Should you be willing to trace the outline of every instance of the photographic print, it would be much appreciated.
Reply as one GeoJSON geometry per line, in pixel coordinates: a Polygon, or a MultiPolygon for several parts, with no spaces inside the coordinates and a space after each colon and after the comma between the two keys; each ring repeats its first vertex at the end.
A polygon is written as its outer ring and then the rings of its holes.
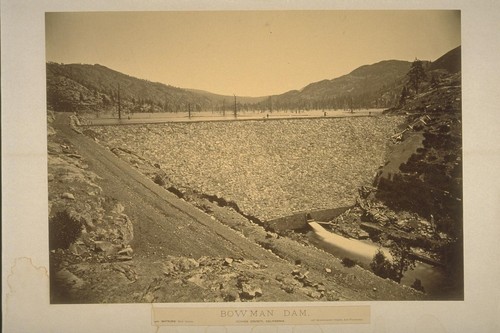
{"type": "Polygon", "coordinates": [[[464,300],[463,228],[461,11],[457,10],[330,10],[262,11],[45,12],[49,260],[51,304],[148,303],[300,302],[464,300]]]}

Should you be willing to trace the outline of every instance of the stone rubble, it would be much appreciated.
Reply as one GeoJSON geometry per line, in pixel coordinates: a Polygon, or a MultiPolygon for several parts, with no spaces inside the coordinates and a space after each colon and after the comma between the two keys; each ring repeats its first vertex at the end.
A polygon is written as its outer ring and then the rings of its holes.
{"type": "Polygon", "coordinates": [[[377,169],[384,162],[387,140],[404,121],[404,117],[369,117],[363,118],[313,119],[294,121],[287,120],[265,121],[154,124],[130,126],[93,126],[86,130],[117,154],[133,165],[140,167],[145,164],[158,171],[158,166],[167,174],[170,182],[179,190],[190,189],[236,202],[242,211],[250,215],[266,220],[302,211],[350,205],[355,200],[357,187],[370,184],[377,169]]]}

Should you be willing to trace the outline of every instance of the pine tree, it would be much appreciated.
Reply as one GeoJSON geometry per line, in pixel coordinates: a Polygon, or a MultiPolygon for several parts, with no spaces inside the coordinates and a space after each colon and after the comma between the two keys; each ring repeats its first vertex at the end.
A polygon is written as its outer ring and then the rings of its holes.
{"type": "Polygon", "coordinates": [[[397,282],[400,283],[403,277],[404,273],[408,270],[412,270],[415,266],[415,260],[411,256],[411,249],[408,243],[403,242],[401,243],[396,243],[394,247],[391,248],[390,252],[393,257],[392,267],[395,274],[394,278],[390,277],[397,282]]]}
{"type": "Polygon", "coordinates": [[[415,59],[415,60],[412,64],[410,69],[406,76],[408,76],[410,85],[414,88],[416,94],[420,93],[419,92],[420,83],[426,79],[426,75],[425,70],[424,70],[422,61],[415,59]]]}

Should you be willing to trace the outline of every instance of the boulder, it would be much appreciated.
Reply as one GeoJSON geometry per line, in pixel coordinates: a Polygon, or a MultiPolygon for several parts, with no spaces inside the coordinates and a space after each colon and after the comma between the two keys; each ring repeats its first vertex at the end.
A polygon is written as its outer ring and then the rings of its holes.
{"type": "Polygon", "coordinates": [[[320,292],[325,292],[326,290],[325,286],[321,283],[320,283],[316,286],[316,290],[320,292]]]}
{"type": "Polygon", "coordinates": [[[303,288],[304,293],[310,297],[316,299],[318,299],[322,297],[322,293],[315,290],[307,289],[303,288]]]}
{"type": "Polygon", "coordinates": [[[83,245],[82,244],[72,243],[71,245],[70,243],[69,250],[70,252],[75,255],[80,256],[84,254],[88,253],[88,249],[83,245]]]}
{"type": "Polygon", "coordinates": [[[133,238],[134,234],[133,233],[133,225],[131,221],[126,214],[120,214],[118,217],[114,218],[115,225],[117,228],[117,234],[119,238],[121,241],[121,243],[125,245],[130,243],[130,242],[133,238]]]}
{"type": "Polygon", "coordinates": [[[122,204],[118,203],[116,203],[116,204],[111,211],[112,212],[118,214],[122,214],[124,210],[124,206],[122,204]]]}
{"type": "Polygon", "coordinates": [[[131,256],[133,252],[132,248],[129,246],[127,246],[127,247],[119,251],[118,250],[118,255],[122,255],[131,256]]]}
{"type": "Polygon", "coordinates": [[[61,197],[62,198],[64,199],[75,200],[75,199],[74,195],[68,192],[66,192],[62,194],[61,197]]]}
{"type": "Polygon", "coordinates": [[[262,290],[260,287],[249,285],[251,284],[243,283],[242,285],[240,295],[239,293],[240,298],[245,299],[253,299],[253,298],[262,296],[262,290]]]}
{"type": "Polygon", "coordinates": [[[189,271],[195,268],[199,267],[199,263],[194,259],[192,258],[179,258],[179,263],[178,261],[177,267],[182,271],[189,271]]]}
{"type": "Polygon", "coordinates": [[[51,154],[56,155],[61,154],[63,150],[60,145],[54,142],[49,141],[47,145],[48,150],[48,154],[51,154]]]}
{"type": "Polygon", "coordinates": [[[288,293],[292,293],[296,290],[295,289],[302,286],[302,284],[296,280],[288,277],[284,277],[282,281],[280,281],[281,283],[281,288],[288,293]]]}
{"type": "Polygon", "coordinates": [[[238,290],[232,287],[222,287],[221,290],[221,294],[224,301],[229,302],[235,302],[240,301],[240,297],[239,292],[238,290]]]}
{"type": "Polygon", "coordinates": [[[357,233],[357,238],[360,239],[365,239],[369,238],[369,233],[363,230],[358,230],[357,233]]]}
{"type": "Polygon", "coordinates": [[[120,247],[108,241],[94,241],[95,251],[98,252],[102,252],[107,255],[112,255],[118,252],[119,248],[120,247]]]}
{"type": "Polygon", "coordinates": [[[47,135],[50,136],[55,135],[56,133],[55,129],[50,125],[48,125],[47,128],[47,135]]]}
{"type": "Polygon", "coordinates": [[[176,267],[175,266],[171,261],[167,261],[162,264],[162,268],[163,272],[166,276],[168,276],[172,274],[176,271],[176,267]]]}
{"type": "Polygon", "coordinates": [[[148,303],[153,303],[155,299],[154,294],[153,296],[152,292],[149,292],[147,293],[143,296],[142,301],[148,303]]]}

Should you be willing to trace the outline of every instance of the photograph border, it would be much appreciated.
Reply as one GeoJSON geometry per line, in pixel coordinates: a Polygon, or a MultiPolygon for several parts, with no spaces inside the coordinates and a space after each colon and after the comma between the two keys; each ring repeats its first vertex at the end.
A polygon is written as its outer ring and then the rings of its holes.
{"type": "MultiPolygon", "coordinates": [[[[7,331],[51,331],[55,329],[78,331],[112,331],[133,332],[158,329],[150,323],[153,306],[148,304],[76,305],[50,305],[49,298],[48,262],[47,193],[46,120],[45,105],[45,56],[44,13],[50,11],[192,10],[289,9],[460,9],[462,18],[463,110],[464,196],[465,301],[432,302],[333,302],[334,306],[367,305],[371,308],[370,324],[312,327],[313,331],[398,331],[491,331],[499,328],[499,294],[496,279],[500,272],[498,264],[490,258],[498,252],[499,223],[498,192],[500,187],[497,168],[500,149],[495,124],[499,124],[497,85],[494,75],[498,70],[497,56],[500,52],[498,40],[500,6],[487,1],[480,1],[470,5],[464,1],[439,1],[435,2],[407,1],[404,6],[396,1],[358,2],[354,5],[343,2],[343,7],[322,1],[310,2],[300,1],[283,4],[277,1],[266,2],[248,1],[239,2],[211,1],[184,2],[180,1],[159,1],[147,4],[141,1],[118,2],[114,1],[71,2],[67,1],[2,1],[1,21],[2,27],[2,228],[2,286],[3,328],[7,331]]],[[[221,307],[217,304],[174,304],[178,307],[195,312],[197,308],[221,307]]],[[[248,332],[251,326],[227,326],[227,332],[248,332]]],[[[266,307],[279,306],[284,303],[254,303],[252,307],[266,307]]],[[[318,302],[303,302],[293,306],[319,306],[318,302]]],[[[202,332],[206,329],[200,326],[192,329],[202,332]]],[[[284,326],[281,331],[292,330],[292,326],[284,326]]],[[[306,328],[297,326],[295,332],[306,328]]]]}

